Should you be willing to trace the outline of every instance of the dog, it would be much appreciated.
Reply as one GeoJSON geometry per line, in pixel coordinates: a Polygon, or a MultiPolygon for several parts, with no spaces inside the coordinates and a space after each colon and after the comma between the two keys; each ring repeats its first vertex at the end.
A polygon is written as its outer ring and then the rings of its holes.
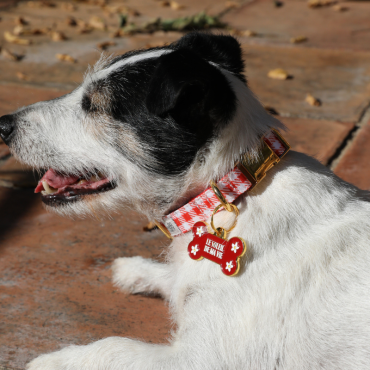
{"type": "MultiPolygon", "coordinates": [[[[167,344],[152,344],[121,337],[106,338],[85,346],[70,346],[56,352],[39,356],[27,365],[27,370],[203,369],[251,369],[255,370],[302,369],[370,369],[370,212],[369,193],[360,190],[340,179],[316,160],[291,150],[250,190],[240,195],[233,203],[240,213],[221,210],[212,218],[218,240],[223,240],[219,233],[236,225],[226,238],[239,237],[245,241],[246,251],[239,259],[240,272],[235,276],[226,276],[217,264],[206,258],[199,261],[189,258],[188,246],[197,235],[188,231],[175,236],[167,251],[165,264],[141,257],[119,258],[113,262],[113,282],[127,293],[158,293],[168,302],[176,329],[167,344]]],[[[217,181],[231,171],[242,156],[252,164],[261,157],[261,138],[273,129],[284,130],[283,124],[267,112],[250,90],[243,74],[244,65],[240,43],[231,36],[202,33],[189,33],[169,46],[135,51],[114,57],[102,57],[94,67],[89,69],[82,84],[72,92],[60,98],[30,105],[0,119],[1,136],[18,159],[41,171],[47,170],[36,189],[48,209],[63,215],[79,215],[109,213],[131,207],[164,227],[163,220],[209,188],[210,181],[217,181]]]]}

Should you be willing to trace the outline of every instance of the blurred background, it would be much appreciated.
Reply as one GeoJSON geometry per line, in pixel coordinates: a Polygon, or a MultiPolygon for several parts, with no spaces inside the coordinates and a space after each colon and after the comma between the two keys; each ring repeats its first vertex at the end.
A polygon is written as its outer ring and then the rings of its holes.
{"type": "MultiPolygon", "coordinates": [[[[276,115],[289,128],[286,136],[294,149],[314,156],[345,180],[363,189],[370,189],[370,1],[302,0],[95,0],[66,1],[52,0],[30,1],[0,0],[0,115],[6,114],[22,106],[60,96],[72,90],[81,83],[84,71],[98,59],[101,52],[120,54],[132,49],[162,46],[175,41],[191,29],[235,35],[242,45],[246,62],[246,75],[250,86],[270,113],[276,115]]],[[[115,216],[110,220],[97,219],[73,220],[46,213],[33,190],[38,180],[31,170],[19,164],[10,154],[6,145],[0,144],[0,369],[24,369],[26,362],[39,354],[61,348],[69,344],[84,344],[107,336],[118,335],[134,337],[153,342],[165,342],[171,327],[166,304],[156,297],[126,296],[113,287],[110,280],[110,263],[117,257],[139,255],[160,259],[160,253],[169,242],[158,230],[144,231],[147,220],[132,212],[115,216]]]]}

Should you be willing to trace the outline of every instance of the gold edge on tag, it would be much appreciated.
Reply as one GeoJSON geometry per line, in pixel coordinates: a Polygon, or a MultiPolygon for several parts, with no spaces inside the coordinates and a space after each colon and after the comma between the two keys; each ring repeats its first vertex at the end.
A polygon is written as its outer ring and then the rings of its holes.
{"type": "Polygon", "coordinates": [[[238,275],[238,274],[240,270],[240,260],[246,253],[247,249],[247,245],[244,239],[238,236],[237,238],[238,238],[242,241],[243,245],[243,253],[236,259],[237,263],[237,268],[235,272],[231,275],[225,275],[231,277],[238,275]]]}

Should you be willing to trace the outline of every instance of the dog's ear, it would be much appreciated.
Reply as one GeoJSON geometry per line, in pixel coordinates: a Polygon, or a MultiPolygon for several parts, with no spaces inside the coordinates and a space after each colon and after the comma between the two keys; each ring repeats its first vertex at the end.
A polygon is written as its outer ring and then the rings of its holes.
{"type": "Polygon", "coordinates": [[[196,53],[206,60],[212,62],[229,71],[235,74],[240,78],[245,81],[245,78],[243,74],[244,70],[244,63],[242,55],[242,50],[238,41],[233,37],[229,35],[217,35],[201,32],[190,32],[175,43],[177,49],[188,48],[196,53]]]}
{"type": "Polygon", "coordinates": [[[146,105],[149,112],[161,116],[168,114],[172,116],[180,125],[185,125],[190,128],[199,124],[199,121],[221,121],[229,118],[235,107],[235,95],[226,78],[219,69],[203,59],[191,50],[187,49],[175,50],[160,57],[156,68],[150,82],[146,101],[146,105]]]}

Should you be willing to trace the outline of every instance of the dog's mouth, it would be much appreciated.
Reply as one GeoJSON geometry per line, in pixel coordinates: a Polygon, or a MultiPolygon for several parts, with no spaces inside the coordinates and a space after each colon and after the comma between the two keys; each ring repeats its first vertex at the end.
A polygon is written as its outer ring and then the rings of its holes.
{"type": "Polygon", "coordinates": [[[81,176],[71,175],[59,173],[53,169],[49,169],[41,179],[35,189],[35,193],[42,193],[42,201],[49,206],[56,206],[64,204],[64,203],[73,202],[80,199],[84,196],[92,194],[98,194],[115,188],[116,184],[111,180],[99,174],[94,174],[81,176]]]}

